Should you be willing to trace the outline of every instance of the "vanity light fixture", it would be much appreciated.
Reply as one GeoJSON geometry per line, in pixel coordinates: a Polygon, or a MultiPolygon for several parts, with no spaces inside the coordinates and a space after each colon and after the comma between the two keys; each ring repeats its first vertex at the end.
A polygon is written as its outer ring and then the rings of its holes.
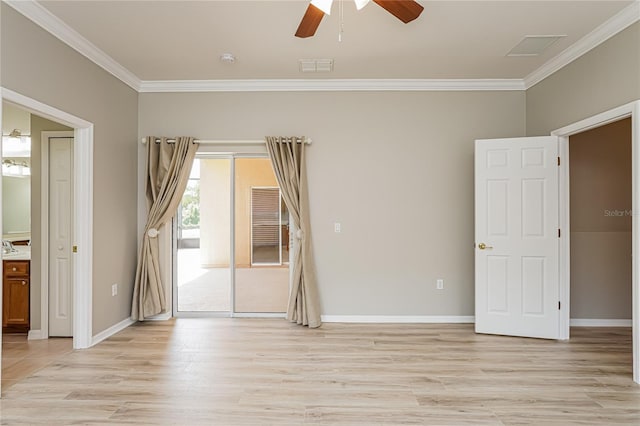
{"type": "Polygon", "coordinates": [[[14,129],[7,135],[2,135],[2,157],[30,157],[31,145],[31,139],[29,135],[23,135],[19,129],[14,129]]]}
{"type": "Polygon", "coordinates": [[[17,161],[13,159],[4,159],[2,162],[2,176],[25,177],[31,175],[30,166],[27,161],[17,161]]]}

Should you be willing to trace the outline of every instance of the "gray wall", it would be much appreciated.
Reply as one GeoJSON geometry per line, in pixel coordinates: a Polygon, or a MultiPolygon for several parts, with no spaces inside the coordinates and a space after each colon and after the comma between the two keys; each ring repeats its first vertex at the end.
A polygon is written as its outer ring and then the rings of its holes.
{"type": "Polygon", "coordinates": [[[323,315],[474,315],[473,184],[473,139],[522,136],[525,130],[524,92],[511,92],[315,93],[228,93],[140,94],[139,135],[191,135],[205,139],[259,139],[267,135],[307,135],[313,139],[307,157],[312,229],[323,315]],[[435,289],[436,278],[445,279],[445,290],[435,289]],[[333,233],[333,222],[342,222],[342,233],[333,233]]]}
{"type": "Polygon", "coordinates": [[[570,137],[569,146],[570,150],[571,268],[571,317],[591,319],[630,319],[632,315],[632,237],[631,210],[632,206],[631,133],[631,118],[623,120],[570,137]]]}
{"type": "Polygon", "coordinates": [[[1,62],[2,86],[28,96],[94,123],[94,165],[93,330],[95,334],[129,317],[137,248],[136,200],[137,194],[137,102],[138,96],[136,92],[16,12],[2,2],[1,31],[1,62]],[[120,284],[119,296],[111,297],[110,287],[115,282],[120,284]]]}
{"type": "Polygon", "coordinates": [[[528,136],[547,135],[554,130],[630,102],[640,98],[640,23],[636,23],[526,91],[526,124],[528,136]]]}
{"type": "Polygon", "coordinates": [[[131,89],[3,4],[2,8],[1,85],[95,123],[94,206],[94,334],[128,317],[136,253],[136,211],[138,136],[191,134],[203,138],[254,139],[269,134],[307,134],[315,140],[308,153],[313,230],[324,314],[419,315],[473,315],[473,139],[541,134],[640,97],[639,37],[640,24],[636,24],[525,92],[339,93],[259,93],[143,94],[139,96],[131,89]],[[117,281],[122,287],[116,299],[110,296],[110,285],[117,281]],[[435,291],[435,278],[445,279],[445,291],[435,291]],[[342,234],[332,233],[335,221],[342,222],[342,234]]]}

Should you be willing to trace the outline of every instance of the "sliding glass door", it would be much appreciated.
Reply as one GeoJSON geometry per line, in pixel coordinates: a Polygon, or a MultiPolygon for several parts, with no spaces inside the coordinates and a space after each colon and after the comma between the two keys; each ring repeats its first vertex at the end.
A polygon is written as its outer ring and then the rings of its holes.
{"type": "Polygon", "coordinates": [[[215,159],[197,158],[194,162],[188,185],[177,213],[176,252],[177,257],[176,292],[177,312],[229,312],[231,307],[230,300],[231,291],[230,244],[231,239],[230,212],[231,159],[215,159]]]}
{"type": "Polygon", "coordinates": [[[237,158],[230,156],[213,158],[202,155],[197,157],[181,204],[176,215],[174,229],[174,316],[277,314],[285,312],[289,289],[289,235],[288,212],[285,207],[268,158],[237,158]]]}

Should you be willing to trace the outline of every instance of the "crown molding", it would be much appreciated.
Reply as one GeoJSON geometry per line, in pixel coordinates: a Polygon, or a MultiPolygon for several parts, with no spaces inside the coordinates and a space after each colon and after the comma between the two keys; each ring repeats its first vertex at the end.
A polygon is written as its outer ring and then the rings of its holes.
{"type": "Polygon", "coordinates": [[[528,89],[540,82],[562,68],[598,46],[607,40],[640,20],[640,1],[636,0],[634,2],[582,38],[524,78],[525,89],[528,89]]]}
{"type": "Polygon", "coordinates": [[[32,0],[27,1],[21,0],[1,0],[23,15],[102,68],[138,92],[141,83],[140,79],[131,72],[69,26],[36,1],[32,0]]]}
{"type": "Polygon", "coordinates": [[[280,92],[331,91],[520,91],[525,90],[524,83],[521,79],[328,79],[324,80],[294,79],[275,79],[271,80],[185,80],[163,81],[142,81],[138,92],[145,93],[190,92],[263,92],[276,91],[280,92]]]}
{"type": "Polygon", "coordinates": [[[640,0],[636,0],[620,12],[523,79],[331,79],[325,80],[303,79],[243,80],[190,80],[142,81],[138,77],[61,20],[35,0],[2,0],[14,9],[138,92],[144,93],[193,92],[229,92],[306,91],[524,91],[538,83],[634,23],[640,20],[640,0]]]}

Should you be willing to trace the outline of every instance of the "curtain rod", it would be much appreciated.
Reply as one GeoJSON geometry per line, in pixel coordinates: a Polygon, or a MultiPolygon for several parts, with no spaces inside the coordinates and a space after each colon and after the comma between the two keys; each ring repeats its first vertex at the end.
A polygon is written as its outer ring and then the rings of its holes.
{"type": "MultiPolygon", "coordinates": [[[[194,142],[205,145],[241,145],[252,144],[250,145],[265,144],[265,139],[257,140],[206,140],[194,139],[194,142]]],[[[309,138],[304,138],[306,144],[312,144],[312,140],[309,138]]],[[[147,138],[142,138],[141,141],[142,145],[147,143],[147,138]]],[[[167,143],[175,143],[175,139],[167,139],[167,143]]],[[[156,143],[160,142],[160,139],[156,139],[156,143]]],[[[297,139],[300,141],[300,138],[297,139]]]]}

